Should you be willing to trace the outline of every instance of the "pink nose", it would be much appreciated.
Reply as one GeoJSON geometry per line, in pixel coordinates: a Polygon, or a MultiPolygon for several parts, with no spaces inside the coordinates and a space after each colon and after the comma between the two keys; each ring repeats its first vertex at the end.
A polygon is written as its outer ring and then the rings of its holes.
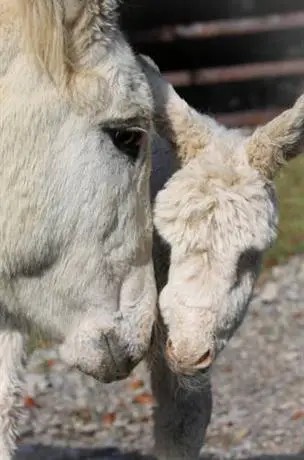
{"type": "Polygon", "coordinates": [[[184,366],[185,365],[190,368],[192,368],[198,370],[204,370],[210,367],[211,363],[212,365],[213,358],[211,350],[209,349],[202,354],[199,359],[198,359],[191,363],[188,362],[187,364],[183,362],[183,358],[178,356],[178,355],[175,350],[174,346],[171,339],[168,339],[166,346],[166,352],[169,359],[177,364],[184,366]]]}

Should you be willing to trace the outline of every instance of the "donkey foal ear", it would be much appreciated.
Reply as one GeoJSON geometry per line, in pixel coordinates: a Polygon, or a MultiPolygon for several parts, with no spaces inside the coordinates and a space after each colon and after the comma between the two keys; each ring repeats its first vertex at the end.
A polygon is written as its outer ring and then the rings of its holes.
{"type": "Polygon", "coordinates": [[[264,126],[257,129],[250,139],[247,149],[248,158],[251,165],[259,171],[264,176],[269,179],[273,179],[275,175],[279,170],[282,165],[304,151],[304,94],[296,102],[292,108],[283,112],[283,113],[264,126]]]}

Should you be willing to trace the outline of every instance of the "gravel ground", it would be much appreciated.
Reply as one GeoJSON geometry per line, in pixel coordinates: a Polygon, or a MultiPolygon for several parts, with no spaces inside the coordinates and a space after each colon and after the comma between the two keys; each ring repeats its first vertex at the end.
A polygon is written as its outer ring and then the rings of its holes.
{"type": "MultiPolygon", "coordinates": [[[[270,278],[257,290],[244,323],[218,360],[213,370],[214,410],[205,445],[202,455],[204,459],[283,460],[304,460],[304,256],[296,256],[286,265],[274,268],[270,278]]],[[[92,379],[68,368],[58,360],[56,351],[52,349],[39,349],[31,357],[28,369],[25,404],[28,408],[23,425],[17,460],[130,460],[150,458],[137,456],[132,450],[147,455],[152,445],[152,423],[151,418],[153,402],[150,391],[148,375],[143,365],[139,366],[128,380],[110,385],[100,385],[92,379]]]]}

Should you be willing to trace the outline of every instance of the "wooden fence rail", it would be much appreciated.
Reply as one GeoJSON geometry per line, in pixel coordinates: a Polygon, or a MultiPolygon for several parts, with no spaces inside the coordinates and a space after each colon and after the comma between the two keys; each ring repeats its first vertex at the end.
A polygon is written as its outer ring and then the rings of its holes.
{"type": "Polygon", "coordinates": [[[154,58],[164,74],[176,87],[179,93],[197,108],[213,114],[229,125],[254,125],[269,118],[289,106],[304,89],[304,0],[298,0],[200,0],[129,0],[124,4],[122,23],[132,44],[137,51],[149,55],[154,58]]]}

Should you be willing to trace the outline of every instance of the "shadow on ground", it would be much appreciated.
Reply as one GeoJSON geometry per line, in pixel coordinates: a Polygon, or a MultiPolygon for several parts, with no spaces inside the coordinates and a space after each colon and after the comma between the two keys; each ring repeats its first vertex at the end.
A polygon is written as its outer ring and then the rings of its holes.
{"type": "Polygon", "coordinates": [[[92,449],[72,448],[65,448],[46,446],[35,445],[31,446],[21,446],[18,451],[16,456],[16,460],[156,460],[150,456],[143,456],[136,452],[124,453],[115,448],[92,449]]]}
{"type": "MultiPolygon", "coordinates": [[[[16,460],[155,460],[153,457],[140,455],[139,453],[133,452],[126,454],[114,448],[100,449],[87,449],[59,448],[47,446],[38,446],[21,446],[16,456],[16,460]]],[[[304,451],[297,454],[290,454],[268,455],[255,456],[242,459],[243,460],[304,460],[304,451]]],[[[221,460],[217,457],[206,453],[201,458],[201,460],[221,460]]]]}

